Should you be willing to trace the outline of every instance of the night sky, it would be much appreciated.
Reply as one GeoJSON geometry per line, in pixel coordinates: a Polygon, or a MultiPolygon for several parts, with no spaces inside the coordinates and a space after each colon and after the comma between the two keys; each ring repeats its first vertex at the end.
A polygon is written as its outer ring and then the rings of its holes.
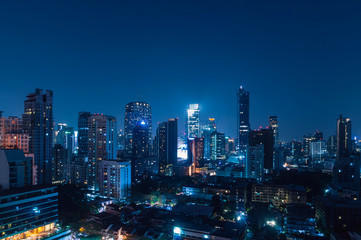
{"type": "Polygon", "coordinates": [[[54,90],[54,107],[55,123],[64,122],[76,127],[78,111],[97,112],[116,116],[120,128],[124,127],[125,104],[139,99],[151,103],[154,129],[157,123],[172,117],[179,117],[179,128],[183,132],[186,104],[201,103],[201,120],[205,122],[208,117],[215,117],[219,131],[235,137],[237,120],[236,91],[241,83],[251,93],[251,128],[266,126],[269,115],[279,115],[281,139],[299,138],[317,129],[323,131],[327,137],[336,131],[336,118],[342,113],[353,120],[353,135],[361,135],[361,1],[270,0],[226,1],[174,1],[170,0],[160,1],[1,1],[0,6],[0,110],[5,111],[5,115],[22,115],[25,96],[37,88],[54,90]]]}

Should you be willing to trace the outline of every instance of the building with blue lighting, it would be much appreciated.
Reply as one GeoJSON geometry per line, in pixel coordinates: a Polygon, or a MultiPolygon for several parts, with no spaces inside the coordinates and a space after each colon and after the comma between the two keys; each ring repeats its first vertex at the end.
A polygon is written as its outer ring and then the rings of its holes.
{"type": "Polygon", "coordinates": [[[148,142],[150,142],[152,138],[152,127],[151,108],[150,104],[149,104],[145,102],[131,102],[126,105],[125,108],[124,131],[124,145],[125,149],[128,154],[132,154],[133,150],[133,144],[132,144],[134,128],[138,125],[139,122],[144,121],[149,130],[148,131],[148,138],[149,138],[148,142]]]}

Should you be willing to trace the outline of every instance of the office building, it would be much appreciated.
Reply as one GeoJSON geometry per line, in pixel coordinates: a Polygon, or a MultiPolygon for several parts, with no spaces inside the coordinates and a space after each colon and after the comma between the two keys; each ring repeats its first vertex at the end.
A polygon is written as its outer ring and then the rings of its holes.
{"type": "Polygon", "coordinates": [[[58,198],[57,187],[46,187],[33,186],[25,188],[8,190],[0,192],[0,217],[1,221],[0,230],[0,238],[6,240],[35,238],[40,236],[45,237],[51,233],[55,234],[55,225],[58,220],[58,198]]]}
{"type": "Polygon", "coordinates": [[[214,160],[222,160],[226,159],[225,142],[225,133],[215,132],[211,134],[211,159],[214,160]]]}
{"type": "Polygon", "coordinates": [[[187,107],[186,126],[186,134],[187,138],[191,138],[200,137],[200,111],[199,104],[189,104],[187,107]]]}
{"type": "Polygon", "coordinates": [[[239,151],[243,153],[246,149],[248,145],[249,139],[250,124],[249,115],[249,103],[250,105],[249,96],[249,92],[247,91],[241,86],[238,91],[237,94],[237,105],[238,109],[237,116],[238,122],[237,127],[238,131],[237,136],[238,134],[239,151]]]}
{"type": "Polygon", "coordinates": [[[149,138],[148,142],[151,142],[152,136],[152,124],[151,111],[151,107],[148,103],[144,102],[131,102],[126,105],[125,108],[124,131],[124,146],[127,153],[130,154],[132,153],[133,149],[132,141],[133,137],[133,131],[139,122],[144,121],[145,125],[150,129],[148,131],[149,135],[148,139],[149,138]]]}
{"type": "Polygon", "coordinates": [[[337,162],[341,161],[342,154],[352,150],[352,146],[351,127],[351,120],[348,118],[344,118],[341,114],[340,117],[337,121],[337,162]]]}
{"type": "Polygon", "coordinates": [[[197,168],[199,168],[199,161],[203,160],[204,156],[204,140],[203,138],[199,138],[195,137],[197,138],[189,138],[188,141],[188,162],[191,163],[191,168],[190,175],[194,175],[197,171],[197,168]]]}
{"type": "Polygon", "coordinates": [[[177,144],[178,138],[178,126],[176,118],[172,118],[165,122],[159,124],[158,126],[156,139],[157,145],[157,154],[159,161],[159,173],[166,175],[172,175],[172,171],[166,171],[166,169],[171,169],[171,166],[177,165],[177,152],[178,148],[177,144]]]}
{"type": "Polygon", "coordinates": [[[310,143],[310,157],[309,166],[311,167],[322,168],[324,160],[324,156],[326,152],[326,144],[324,141],[318,140],[320,141],[315,141],[310,143]]]}
{"type": "Polygon", "coordinates": [[[52,183],[52,178],[53,136],[54,127],[53,116],[53,92],[49,90],[44,91],[41,89],[36,89],[35,93],[32,93],[27,96],[27,100],[25,100],[24,104],[23,125],[24,133],[29,135],[29,153],[32,153],[34,157],[34,164],[36,168],[36,183],[41,184],[52,183]]]}
{"type": "Polygon", "coordinates": [[[264,145],[260,144],[259,144],[255,146],[248,146],[246,152],[246,161],[245,174],[246,178],[250,178],[255,179],[259,181],[263,181],[264,163],[264,145]]]}
{"type": "Polygon", "coordinates": [[[146,121],[141,120],[141,121],[137,123],[135,127],[133,128],[132,141],[132,155],[134,156],[143,157],[150,156],[151,140],[149,137],[151,133],[149,132],[150,130],[149,125],[148,127],[146,121]]]}
{"type": "Polygon", "coordinates": [[[89,126],[88,125],[88,120],[91,115],[91,113],[89,112],[79,112],[78,117],[78,157],[79,157],[85,160],[88,156],[89,147],[88,146],[89,142],[88,135],[89,126]]]}
{"type": "Polygon", "coordinates": [[[74,143],[73,144],[74,139],[74,128],[72,127],[70,127],[66,124],[62,123],[58,123],[57,126],[57,130],[55,131],[54,138],[54,144],[58,144],[62,145],[65,149],[68,149],[72,154],[74,143]]]}
{"type": "Polygon", "coordinates": [[[278,121],[278,117],[276,116],[270,116],[269,119],[269,130],[270,128],[273,134],[274,142],[274,148],[277,148],[279,145],[279,134],[278,121]]]}
{"type": "Polygon", "coordinates": [[[104,197],[109,198],[120,200],[125,200],[131,196],[131,165],[128,161],[107,160],[99,161],[99,179],[100,177],[99,186],[99,191],[100,195],[104,197]]]}
{"type": "Polygon", "coordinates": [[[337,155],[337,136],[335,135],[331,135],[333,136],[330,136],[327,142],[327,151],[330,157],[336,157],[337,155]]]}
{"type": "Polygon", "coordinates": [[[53,160],[54,158],[53,165],[53,180],[52,178],[53,183],[64,183],[66,178],[66,172],[65,172],[67,164],[71,163],[71,152],[67,149],[65,149],[63,145],[59,144],[55,144],[53,150],[53,160]]]}
{"type": "Polygon", "coordinates": [[[260,129],[258,130],[250,131],[249,146],[253,146],[262,145],[264,146],[264,169],[268,172],[273,170],[274,168],[273,156],[274,152],[274,142],[273,133],[271,129],[260,129]]]}
{"type": "Polygon", "coordinates": [[[23,151],[18,149],[0,149],[0,190],[19,188],[29,186],[33,184],[33,177],[32,158],[25,156],[23,151]]]}
{"type": "Polygon", "coordinates": [[[202,136],[204,139],[204,157],[206,160],[210,160],[211,158],[211,149],[212,141],[211,137],[214,132],[216,132],[216,128],[215,119],[213,118],[209,118],[208,120],[208,124],[204,125],[202,129],[202,136]]]}

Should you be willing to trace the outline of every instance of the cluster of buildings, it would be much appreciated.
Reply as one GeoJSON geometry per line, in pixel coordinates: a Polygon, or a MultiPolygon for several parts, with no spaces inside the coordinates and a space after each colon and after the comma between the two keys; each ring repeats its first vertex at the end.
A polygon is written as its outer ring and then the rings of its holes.
{"type": "MultiPolygon", "coordinates": [[[[289,233],[301,233],[316,236],[315,226],[317,220],[324,232],[332,232],[336,225],[342,231],[357,229],[361,224],[360,218],[356,216],[361,209],[360,198],[360,142],[351,136],[351,120],[342,116],[337,120],[337,133],[326,141],[320,131],[304,136],[303,141],[282,142],[279,138],[279,125],[277,116],[270,116],[267,128],[251,129],[250,122],[250,93],[241,86],[237,92],[237,138],[233,139],[224,133],[218,131],[215,118],[209,118],[205,125],[200,119],[200,104],[188,104],[186,111],[185,134],[178,135],[178,118],[170,118],[157,124],[153,137],[152,110],[148,103],[139,101],[128,103],[125,107],[124,129],[118,130],[119,125],[115,117],[97,113],[79,112],[77,129],[62,123],[55,124],[53,114],[53,91],[37,89],[26,97],[23,117],[5,116],[0,112],[0,233],[3,237],[18,236],[22,237],[47,231],[54,232],[57,224],[57,193],[54,184],[72,183],[87,188],[93,197],[100,197],[124,203],[131,198],[131,185],[139,183],[148,177],[165,176],[181,176],[204,177],[196,185],[185,186],[181,194],[197,199],[211,200],[213,195],[225,196],[235,202],[235,212],[242,215],[259,204],[271,204],[273,208],[282,211],[283,224],[289,233]],[[302,171],[319,171],[332,176],[332,181],[325,195],[312,202],[311,208],[306,189],[299,186],[274,184],[269,181],[281,171],[287,169],[296,169],[302,171]],[[14,211],[32,219],[31,225],[21,224],[21,217],[13,218],[14,213],[7,211],[14,211]],[[21,207],[26,201],[35,203],[29,207],[21,207]]],[[[166,226],[174,230],[174,238],[179,239],[190,236],[197,238],[201,235],[210,237],[217,227],[209,224],[203,229],[197,229],[187,224],[176,226],[166,226]]]]}

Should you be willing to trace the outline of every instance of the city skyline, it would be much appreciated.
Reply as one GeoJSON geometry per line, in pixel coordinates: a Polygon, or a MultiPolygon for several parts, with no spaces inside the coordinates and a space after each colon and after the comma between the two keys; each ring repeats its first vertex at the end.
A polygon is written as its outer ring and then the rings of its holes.
{"type": "MultiPolygon", "coordinates": [[[[72,3],[68,6],[44,1],[42,9],[24,1],[17,4],[4,3],[0,11],[2,22],[7,23],[1,26],[3,37],[0,42],[5,47],[0,58],[0,77],[4,90],[0,96],[0,109],[7,115],[21,116],[23,97],[35,88],[54,90],[54,122],[63,122],[76,127],[78,111],[98,112],[117,117],[118,128],[123,128],[124,116],[124,105],[133,101],[141,100],[149,103],[153,110],[153,125],[177,116],[180,123],[184,122],[185,109],[188,104],[199,103],[201,107],[201,122],[205,123],[209,117],[215,117],[219,131],[236,138],[237,131],[236,90],[241,84],[251,93],[250,123],[252,129],[268,125],[268,116],[278,116],[280,140],[301,139],[303,135],[319,130],[324,132],[326,137],[335,133],[336,119],[341,114],[353,120],[354,135],[361,135],[361,114],[357,109],[357,96],[361,83],[358,79],[361,73],[358,67],[361,50],[358,43],[361,38],[360,31],[355,31],[361,22],[358,10],[361,6],[359,2],[338,3],[331,1],[314,3],[304,2],[297,4],[261,1],[263,3],[230,1],[226,4],[210,3],[206,7],[201,3],[191,3],[180,5],[163,1],[152,4],[117,3],[101,4],[96,2],[84,6],[80,3],[72,3]],[[348,44],[338,44],[347,40],[348,44]]],[[[184,125],[179,123],[180,132],[184,133],[184,125]]]]}

